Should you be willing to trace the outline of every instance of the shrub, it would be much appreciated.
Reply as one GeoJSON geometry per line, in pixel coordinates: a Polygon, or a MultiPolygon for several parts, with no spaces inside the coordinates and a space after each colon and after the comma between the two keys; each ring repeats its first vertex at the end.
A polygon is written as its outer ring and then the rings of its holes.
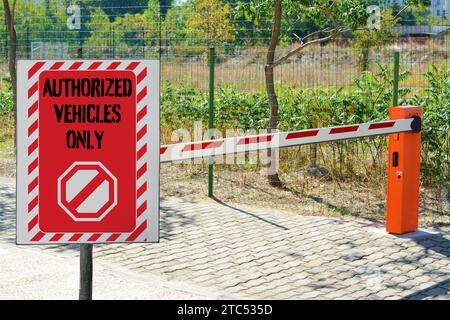
{"type": "Polygon", "coordinates": [[[450,69],[447,69],[446,64],[442,63],[439,67],[430,64],[429,70],[425,75],[430,86],[421,93],[409,100],[409,104],[421,106],[423,111],[422,138],[422,174],[428,184],[439,184],[449,180],[450,176],[449,170],[450,160],[450,69]]]}
{"type": "MultiPolygon", "coordinates": [[[[353,124],[371,121],[380,121],[388,119],[388,110],[392,100],[392,70],[377,63],[376,73],[366,72],[358,79],[354,79],[354,90],[340,89],[336,90],[314,89],[295,89],[286,85],[278,85],[279,114],[278,130],[285,131],[336,125],[353,124]]],[[[430,66],[430,71],[425,74],[429,88],[408,98],[409,89],[399,89],[399,105],[421,105],[423,112],[422,174],[427,184],[441,183],[449,179],[450,88],[449,71],[444,64],[438,67],[430,66]]],[[[253,92],[240,92],[233,86],[224,86],[217,90],[215,98],[215,123],[217,128],[223,130],[227,128],[244,129],[262,129],[267,127],[269,116],[269,104],[265,91],[253,92]]],[[[173,129],[191,125],[193,121],[202,121],[205,126],[208,122],[208,93],[197,89],[184,86],[176,87],[169,83],[165,83],[161,101],[161,124],[173,129]]],[[[385,151],[386,139],[374,138],[361,140],[362,147],[370,151],[374,162],[379,166],[384,165],[381,160],[385,151]]],[[[336,143],[338,156],[340,163],[344,159],[349,162],[354,160],[351,156],[352,151],[357,142],[349,141],[344,148],[341,142],[336,143]]],[[[410,72],[401,72],[399,79],[404,82],[409,76],[410,72]]],[[[352,165],[347,162],[346,167],[352,172],[352,165]]],[[[380,172],[384,172],[384,168],[379,167],[380,172]]]]}
{"type": "Polygon", "coordinates": [[[8,116],[12,115],[13,111],[13,95],[11,91],[1,90],[0,91],[0,116],[8,116]]]}

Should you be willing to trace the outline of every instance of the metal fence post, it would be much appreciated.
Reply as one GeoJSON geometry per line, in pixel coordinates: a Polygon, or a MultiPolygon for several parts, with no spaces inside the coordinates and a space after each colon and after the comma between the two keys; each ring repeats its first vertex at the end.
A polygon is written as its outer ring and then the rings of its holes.
{"type": "Polygon", "coordinates": [[[80,244],[80,283],[79,296],[79,300],[92,300],[92,292],[93,270],[93,244],[80,244]]]}
{"type": "Polygon", "coordinates": [[[159,40],[158,44],[159,48],[159,60],[161,60],[162,52],[162,16],[160,11],[159,20],[159,40]]]}
{"type": "MultiPolygon", "coordinates": [[[[215,48],[210,46],[209,53],[209,119],[208,128],[213,130],[214,126],[214,78],[215,56],[215,48]]],[[[214,167],[213,163],[209,163],[208,168],[208,196],[213,198],[213,179],[214,167]]],[[[212,139],[215,137],[211,136],[210,138],[212,139]]]]}
{"type": "Polygon", "coordinates": [[[110,24],[109,29],[107,43],[107,54],[110,59],[112,56],[112,40],[111,42],[112,36],[112,28],[110,24]]]}
{"type": "Polygon", "coordinates": [[[5,24],[5,32],[4,30],[5,38],[5,42],[3,42],[3,47],[5,51],[4,50],[5,56],[5,61],[8,61],[9,54],[8,50],[9,50],[8,44],[9,40],[9,36],[8,29],[5,24]]]}
{"type": "Polygon", "coordinates": [[[399,72],[399,53],[400,52],[396,51],[394,53],[394,68],[393,73],[394,71],[393,78],[393,91],[392,102],[392,106],[398,106],[398,92],[399,72]]]}
{"type": "Polygon", "coordinates": [[[112,51],[113,55],[112,58],[115,59],[116,57],[116,29],[114,25],[112,25],[112,40],[111,38],[112,46],[112,51]]]}
{"type": "Polygon", "coordinates": [[[145,50],[146,52],[145,48],[146,50],[145,45],[146,45],[145,40],[145,30],[146,29],[142,28],[142,56],[145,60],[145,50]]]}
{"type": "Polygon", "coordinates": [[[30,34],[30,30],[28,26],[27,25],[26,32],[26,47],[25,45],[26,55],[27,59],[31,59],[31,49],[30,34]]]}
{"type": "Polygon", "coordinates": [[[77,50],[77,56],[79,59],[83,58],[83,46],[81,30],[79,30],[78,34],[79,46],[77,50]]]}

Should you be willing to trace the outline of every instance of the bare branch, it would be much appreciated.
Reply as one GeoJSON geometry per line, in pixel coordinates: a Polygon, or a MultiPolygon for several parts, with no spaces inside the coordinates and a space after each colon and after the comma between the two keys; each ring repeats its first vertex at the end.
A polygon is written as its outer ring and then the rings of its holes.
{"type": "MultiPolygon", "coordinates": [[[[323,42],[335,37],[340,34],[347,32],[354,31],[371,31],[368,27],[355,28],[355,29],[348,27],[339,27],[341,28],[331,29],[327,28],[325,29],[316,31],[309,34],[302,38],[294,33],[292,34],[296,37],[300,44],[300,46],[290,52],[285,56],[275,61],[272,66],[274,67],[283,63],[291,57],[306,47],[313,44],[323,42]],[[329,36],[318,39],[308,42],[304,43],[305,40],[311,37],[321,33],[329,33],[329,36]]],[[[396,21],[401,13],[409,7],[409,5],[405,5],[392,19],[387,20],[390,21],[396,21]]]]}
{"type": "Polygon", "coordinates": [[[302,38],[296,34],[294,32],[293,34],[301,44],[307,39],[315,35],[322,33],[332,33],[334,30],[327,28],[319,30],[318,30],[309,34],[302,38]]]}
{"type": "MultiPolygon", "coordinates": [[[[307,47],[311,45],[327,41],[337,36],[342,33],[341,29],[338,29],[328,36],[325,37],[312,40],[305,43],[301,42],[299,46],[296,48],[292,50],[284,56],[276,60],[271,66],[273,68],[285,62],[291,57],[295,55],[302,50],[307,47]]],[[[305,37],[302,39],[306,39],[309,37],[313,35],[314,34],[310,34],[305,37]]],[[[315,34],[319,33],[320,32],[316,31],[315,34]]]]}
{"type": "Polygon", "coordinates": [[[408,4],[406,5],[401,9],[397,13],[393,18],[394,22],[396,20],[403,11],[410,7],[410,5],[408,4]]]}

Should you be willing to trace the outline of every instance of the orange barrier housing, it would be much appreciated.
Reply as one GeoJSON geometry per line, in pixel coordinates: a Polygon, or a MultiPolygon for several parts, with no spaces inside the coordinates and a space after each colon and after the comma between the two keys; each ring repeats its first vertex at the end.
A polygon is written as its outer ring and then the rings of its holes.
{"type": "Polygon", "coordinates": [[[388,150],[389,159],[388,162],[388,175],[387,196],[386,229],[388,233],[397,234],[402,234],[418,230],[419,187],[420,179],[420,153],[421,135],[420,130],[422,113],[420,107],[410,106],[399,106],[389,108],[390,119],[394,120],[417,117],[417,121],[413,121],[414,126],[412,132],[398,133],[389,135],[388,150]]]}

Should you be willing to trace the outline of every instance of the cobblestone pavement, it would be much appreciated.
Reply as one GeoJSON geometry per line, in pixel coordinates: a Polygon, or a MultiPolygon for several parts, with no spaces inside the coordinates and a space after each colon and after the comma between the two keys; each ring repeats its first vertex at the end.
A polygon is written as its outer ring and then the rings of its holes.
{"type": "MultiPolygon", "coordinates": [[[[417,232],[407,237],[388,235],[383,232],[383,226],[364,220],[304,216],[274,212],[249,211],[213,201],[196,203],[174,198],[161,200],[161,242],[157,244],[95,245],[95,259],[142,272],[156,275],[171,281],[180,281],[220,293],[221,297],[236,298],[309,299],[450,299],[450,231],[442,230],[436,233],[417,232]]],[[[14,242],[14,185],[0,182],[0,241],[14,242]]],[[[39,246],[36,250],[42,249],[60,255],[77,256],[78,246],[39,246]]]]}

